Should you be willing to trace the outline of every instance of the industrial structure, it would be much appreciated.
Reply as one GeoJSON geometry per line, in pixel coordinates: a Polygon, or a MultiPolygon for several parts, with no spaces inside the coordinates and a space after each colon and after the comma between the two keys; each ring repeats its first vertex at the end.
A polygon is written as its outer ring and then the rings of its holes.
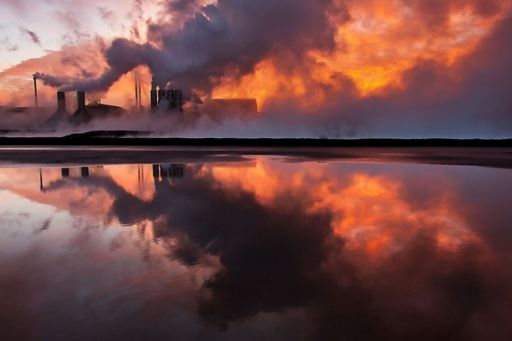
{"type": "Polygon", "coordinates": [[[78,125],[88,123],[94,119],[117,118],[121,116],[126,113],[126,110],[120,107],[116,106],[97,103],[86,105],[85,92],[81,91],[77,91],[77,109],[74,114],[70,118],[70,123],[73,125],[78,125]]]}
{"type": "Polygon", "coordinates": [[[159,88],[157,91],[156,85],[153,84],[150,95],[151,101],[151,111],[183,111],[183,106],[184,102],[182,90],[178,89],[171,89],[159,88]]]}
{"type": "Polygon", "coordinates": [[[65,92],[58,91],[57,94],[57,110],[43,123],[42,128],[45,129],[55,129],[59,127],[68,123],[70,118],[70,114],[66,108],[66,97],[65,92]]]}
{"type": "MultiPolygon", "coordinates": [[[[99,103],[86,104],[86,95],[84,91],[76,91],[76,97],[77,103],[75,112],[70,113],[66,106],[66,93],[62,91],[57,91],[57,109],[42,125],[43,130],[53,130],[86,124],[96,119],[119,118],[128,112],[119,106],[107,105],[99,103]]],[[[206,99],[204,103],[199,97],[192,92],[191,99],[187,92],[187,100],[192,104],[187,109],[188,115],[180,116],[184,119],[190,119],[203,114],[207,116],[212,120],[219,122],[228,117],[237,117],[244,118],[258,112],[258,106],[256,100],[247,98],[233,99],[206,99]]],[[[160,115],[184,112],[185,98],[182,89],[158,87],[155,82],[152,82],[150,93],[150,111],[160,115]]],[[[140,77],[136,73],[135,78],[135,109],[137,113],[143,109],[142,102],[142,89],[140,77]]],[[[39,107],[38,99],[37,78],[37,73],[33,75],[35,108],[39,107]]]]}
{"type": "Polygon", "coordinates": [[[37,110],[39,109],[38,98],[37,81],[37,74],[34,74],[33,77],[34,88],[35,102],[35,109],[37,110]]]}
{"type": "Polygon", "coordinates": [[[162,180],[167,178],[174,179],[180,179],[184,177],[184,173],[185,165],[181,164],[169,164],[165,165],[159,164],[155,164],[152,166],[153,172],[153,176],[155,180],[162,180]]]}
{"type": "Polygon", "coordinates": [[[76,126],[87,123],[98,118],[103,119],[112,117],[113,118],[118,118],[127,112],[121,107],[97,103],[86,105],[86,101],[85,92],[79,90],[76,94],[77,104],[77,110],[72,114],[69,113],[66,106],[66,93],[61,91],[57,92],[57,110],[43,123],[42,128],[52,130],[63,126],[72,125],[76,126]]]}

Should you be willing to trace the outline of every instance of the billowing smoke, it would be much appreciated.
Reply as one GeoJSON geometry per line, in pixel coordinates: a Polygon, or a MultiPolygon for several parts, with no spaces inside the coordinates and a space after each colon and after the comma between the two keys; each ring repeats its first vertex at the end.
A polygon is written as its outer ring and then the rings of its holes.
{"type": "MultiPolygon", "coordinates": [[[[62,90],[105,91],[124,74],[140,65],[147,65],[153,73],[158,84],[164,87],[168,82],[185,89],[192,88],[209,91],[228,70],[242,75],[251,72],[256,64],[268,55],[274,49],[283,49],[295,55],[300,55],[313,48],[326,49],[334,48],[336,28],[327,18],[329,11],[340,12],[339,6],[334,6],[332,0],[306,0],[302,1],[286,0],[275,1],[271,0],[252,1],[246,0],[219,0],[217,4],[212,4],[204,6],[177,29],[173,29],[173,23],[153,24],[149,26],[149,36],[156,40],[151,44],[138,44],[125,39],[116,39],[105,52],[108,68],[100,77],[90,80],[80,80],[69,82],[48,75],[40,78],[49,85],[62,86],[62,90]]],[[[170,8],[176,13],[189,11],[190,6],[178,1],[171,3],[170,8]]],[[[342,13],[347,19],[349,14],[342,13]]]]}
{"type": "Polygon", "coordinates": [[[74,81],[73,80],[73,79],[69,77],[62,77],[49,75],[44,73],[37,72],[32,76],[36,79],[42,80],[44,84],[53,87],[61,87],[74,81]]]}
{"type": "MultiPolygon", "coordinates": [[[[142,65],[148,67],[158,85],[182,89],[187,100],[194,91],[203,99],[255,97],[263,112],[248,119],[224,115],[222,122],[198,115],[193,125],[167,124],[165,133],[173,136],[268,137],[508,137],[512,131],[512,106],[509,94],[512,76],[510,40],[512,36],[511,0],[396,1],[383,4],[385,14],[379,15],[374,1],[336,0],[220,0],[205,6],[206,0],[169,0],[161,3],[166,6],[158,19],[147,21],[146,44],[118,38],[108,47],[100,47],[106,64],[96,67],[82,67],[75,57],[69,59],[77,71],[74,77],[57,77],[47,74],[36,74],[44,83],[65,91],[105,92],[125,74],[142,65]],[[100,74],[89,70],[106,70],[100,74]]],[[[147,118],[143,123],[139,120],[94,123],[98,129],[115,129],[152,130],[154,118],[147,118]]],[[[134,36],[140,42],[142,33],[134,36]]]]}

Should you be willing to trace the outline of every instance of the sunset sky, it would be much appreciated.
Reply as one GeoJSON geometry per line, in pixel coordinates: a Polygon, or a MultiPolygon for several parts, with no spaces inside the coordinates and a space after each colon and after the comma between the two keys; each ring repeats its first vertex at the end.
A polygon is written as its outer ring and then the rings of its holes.
{"type": "MultiPolygon", "coordinates": [[[[172,84],[205,98],[256,98],[261,112],[280,122],[289,122],[292,116],[296,130],[286,135],[303,135],[307,127],[315,127],[311,133],[338,136],[378,135],[507,136],[512,132],[512,104],[510,100],[512,41],[511,0],[320,0],[263,0],[178,0],[156,1],[83,0],[55,1],[4,0],[0,4],[2,19],[0,26],[0,88],[0,105],[32,105],[31,74],[41,72],[41,103],[54,107],[55,90],[59,88],[70,90],[85,89],[90,97],[126,107],[133,106],[133,75],[136,71],[143,79],[143,103],[147,105],[152,74],[160,85],[172,84]]],[[[270,123],[255,122],[258,131],[270,123]]]]}

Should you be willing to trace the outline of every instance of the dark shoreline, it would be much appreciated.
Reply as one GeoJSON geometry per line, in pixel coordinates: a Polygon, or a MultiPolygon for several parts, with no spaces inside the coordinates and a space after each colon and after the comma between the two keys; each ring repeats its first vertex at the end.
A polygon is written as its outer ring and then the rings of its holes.
{"type": "Polygon", "coordinates": [[[83,165],[101,164],[172,163],[236,162],[247,161],[253,156],[279,156],[286,157],[291,161],[312,160],[322,162],[333,160],[359,162],[387,162],[477,166],[512,169],[512,139],[497,140],[417,139],[361,139],[355,140],[315,139],[212,139],[174,138],[154,137],[142,132],[135,132],[113,131],[115,132],[92,132],[61,137],[0,137],[0,167],[19,164],[48,165],[78,164],[83,165]]]}
{"type": "Polygon", "coordinates": [[[302,138],[173,138],[153,136],[145,132],[113,131],[99,131],[68,135],[61,137],[40,137],[6,136],[0,137],[0,146],[133,146],[144,146],[217,147],[445,147],[512,148],[512,139],[418,139],[324,139],[302,138]]]}

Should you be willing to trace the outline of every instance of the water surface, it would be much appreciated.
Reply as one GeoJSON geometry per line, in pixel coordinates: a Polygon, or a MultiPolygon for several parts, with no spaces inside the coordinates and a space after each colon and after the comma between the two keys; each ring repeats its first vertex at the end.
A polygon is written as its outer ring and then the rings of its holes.
{"type": "Polygon", "coordinates": [[[37,158],[18,160],[6,158],[0,176],[0,340],[53,339],[274,340],[512,340],[512,169],[486,167],[489,162],[462,162],[418,156],[405,158],[390,150],[384,158],[358,151],[356,157],[317,156],[308,152],[296,157],[270,152],[195,154],[176,152],[168,163],[139,150],[131,159],[116,158],[120,154],[89,150],[86,158],[52,155],[57,161],[37,163],[37,158]]]}

